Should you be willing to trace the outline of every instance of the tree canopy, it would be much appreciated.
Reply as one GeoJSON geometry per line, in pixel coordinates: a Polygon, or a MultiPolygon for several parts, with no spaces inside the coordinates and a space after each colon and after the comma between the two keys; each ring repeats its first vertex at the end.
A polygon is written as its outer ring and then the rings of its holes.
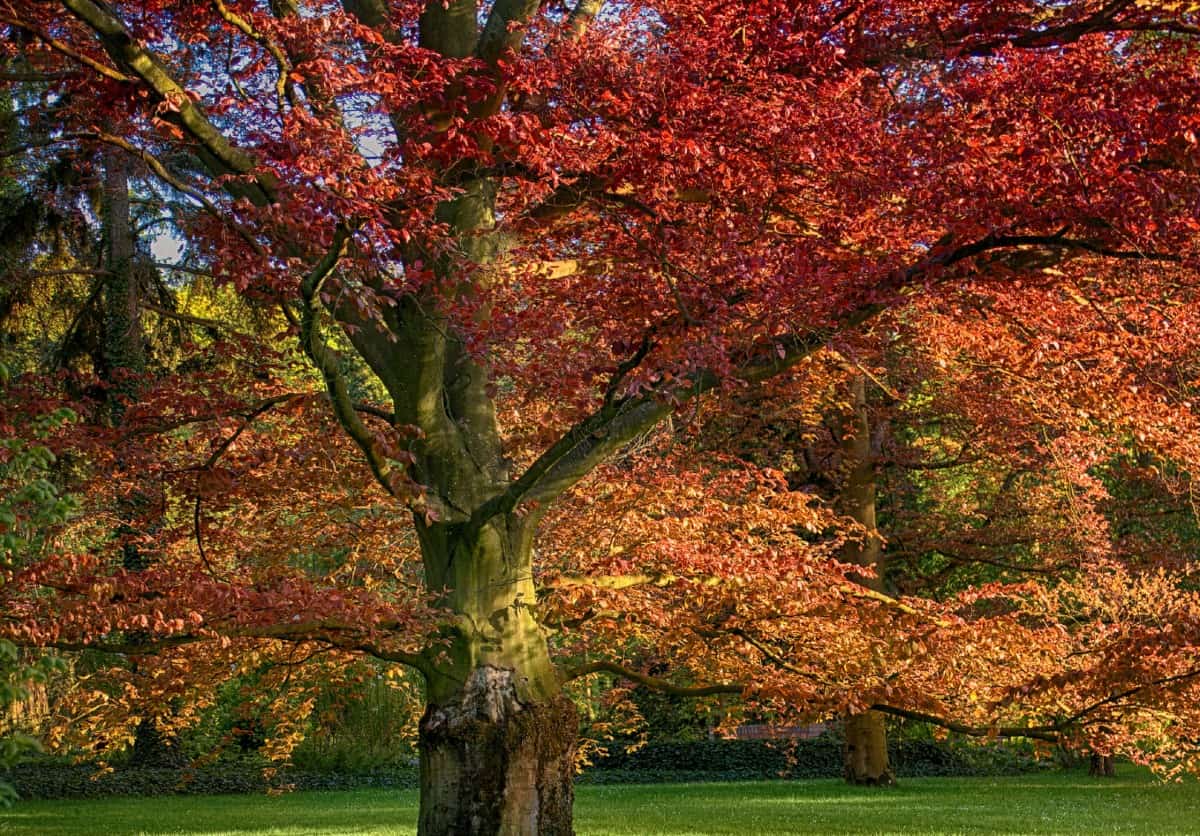
{"type": "Polygon", "coordinates": [[[1200,264],[1200,9],[1190,3],[1132,0],[1064,2],[644,2],[191,0],[184,2],[1,2],[6,158],[29,227],[7,250],[0,316],[16,324],[53,280],[91,278],[44,336],[61,348],[7,385],[0,424],[9,437],[67,403],[84,417],[54,437],[63,479],[89,510],[61,528],[47,554],[5,572],[3,637],[21,645],[109,653],[109,679],[76,695],[78,715],[127,733],[147,712],[181,725],[247,659],[330,662],[361,653],[416,668],[426,679],[422,832],[568,832],[574,717],[562,681],[600,672],[683,694],[737,693],[771,711],[823,716],[872,708],[973,733],[1069,740],[1175,763],[1195,757],[1200,605],[1194,587],[1194,526],[1186,520],[1197,462],[1197,268],[1200,264]],[[872,388],[879,471],[907,473],[878,532],[848,518],[833,498],[849,376],[872,388]],[[865,536],[908,560],[891,589],[841,558],[865,536]],[[151,239],[179,241],[180,261],[155,266],[151,239]],[[1182,521],[1144,523],[1148,496],[1182,521]],[[104,350],[82,351],[89,327],[104,334],[104,350]]]}

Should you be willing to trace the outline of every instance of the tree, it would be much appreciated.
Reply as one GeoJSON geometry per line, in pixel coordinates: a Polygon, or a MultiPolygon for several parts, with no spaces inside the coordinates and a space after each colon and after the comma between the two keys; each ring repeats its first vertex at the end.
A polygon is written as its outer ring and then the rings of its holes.
{"type": "MultiPolygon", "coordinates": [[[[955,305],[969,282],[1049,288],[1100,275],[1109,301],[1195,268],[1197,12],[1179,2],[811,3],[582,2],[568,10],[531,2],[273,2],[62,3],[3,3],[9,50],[19,51],[54,90],[48,145],[117,148],[200,210],[187,235],[217,277],[260,305],[278,306],[325,385],[332,411],[384,492],[411,511],[434,619],[412,600],[383,607],[364,592],[320,602],[305,586],[204,580],[203,559],[131,575],[69,560],[23,581],[35,585],[54,575],[67,592],[121,586],[105,619],[65,623],[80,635],[30,627],[44,601],[25,604],[22,641],[143,651],[222,637],[322,642],[412,665],[426,675],[428,708],[421,724],[422,833],[569,832],[575,716],[536,610],[535,532],[549,508],[608,458],[702,394],[781,374],[831,341],[922,297],[955,305]],[[391,409],[354,403],[345,368],[365,364],[391,400],[391,409]],[[122,643],[137,615],[150,639],[122,643]],[[252,600],[271,605],[251,618],[252,600]]],[[[741,552],[753,585],[711,601],[701,579],[649,584],[649,593],[689,593],[736,614],[770,578],[803,599],[809,581],[840,589],[834,572],[809,573],[766,548],[741,552]]],[[[771,677],[711,687],[820,700],[798,665],[778,657],[771,677]]],[[[861,633],[818,629],[812,639],[863,643],[897,606],[879,592],[861,633]]],[[[720,649],[746,654],[755,637],[723,631],[720,649]]],[[[248,423],[276,405],[245,401],[232,410],[248,423]]],[[[1073,725],[1070,716],[1029,729],[1045,736],[1073,725]]],[[[707,579],[738,574],[708,555],[707,579]]],[[[663,682],[615,664],[592,662],[646,682],[663,682]]],[[[1045,671],[1050,655],[1009,675],[1045,671]]],[[[968,632],[949,628],[945,652],[968,632]]],[[[932,666],[910,683],[946,675],[932,666]]],[[[833,678],[868,675],[853,664],[833,678]]]]}
{"type": "MultiPolygon", "coordinates": [[[[6,573],[17,567],[35,561],[39,553],[48,550],[46,531],[64,520],[74,509],[73,499],[60,495],[54,484],[45,477],[55,457],[46,446],[11,438],[6,433],[0,444],[0,485],[3,489],[3,497],[0,501],[0,568],[6,573]]],[[[14,643],[0,639],[0,709],[7,713],[10,708],[28,697],[30,683],[41,682],[60,666],[51,655],[31,661],[22,657],[14,643]]],[[[39,741],[25,734],[11,732],[7,724],[0,739],[0,763],[6,770],[15,765],[26,752],[39,749],[39,741]]],[[[75,418],[66,409],[50,413],[36,426],[34,436],[43,437],[57,425],[75,418]]],[[[8,781],[0,780],[0,806],[9,806],[16,796],[8,781]]],[[[0,397],[8,379],[8,369],[0,363],[0,397]]]]}
{"type": "MultiPolygon", "coordinates": [[[[872,438],[867,399],[867,382],[864,375],[857,375],[851,381],[850,387],[852,412],[849,423],[842,433],[842,450],[846,468],[845,483],[841,496],[847,515],[863,528],[861,535],[847,546],[845,558],[848,563],[869,568],[873,574],[862,579],[869,588],[882,592],[883,545],[876,521],[876,461],[872,451],[872,438]]],[[[896,780],[888,762],[885,716],[875,711],[867,711],[847,717],[845,729],[845,776],[848,782],[887,785],[896,780]]]]}

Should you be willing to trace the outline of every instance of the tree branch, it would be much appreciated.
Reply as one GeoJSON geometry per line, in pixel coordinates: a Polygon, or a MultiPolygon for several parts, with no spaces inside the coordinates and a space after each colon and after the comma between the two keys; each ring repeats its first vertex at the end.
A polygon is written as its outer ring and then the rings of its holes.
{"type": "Polygon", "coordinates": [[[611,661],[599,660],[564,670],[563,681],[568,681],[599,672],[607,672],[640,684],[650,689],[677,696],[698,697],[725,694],[741,694],[746,690],[746,686],[740,683],[722,683],[694,686],[678,686],[664,679],[648,675],[611,661]]]}
{"type": "Polygon", "coordinates": [[[939,716],[883,704],[872,704],[869,709],[894,716],[938,726],[964,735],[976,737],[1020,737],[1055,742],[1059,741],[1063,726],[1058,725],[1025,727],[1015,726],[973,726],[953,721],[939,716]]]}
{"type": "Polygon", "coordinates": [[[246,196],[260,205],[273,201],[277,179],[269,172],[253,173],[257,163],[250,154],[232,144],[210,121],[200,106],[195,103],[186,90],[173,79],[156,56],[133,39],[122,21],[104,4],[88,0],[61,0],[63,6],[93,31],[106,51],[118,66],[127,68],[150,89],[157,99],[167,103],[173,110],[163,115],[174,120],[197,141],[217,175],[231,174],[249,176],[254,182],[247,185],[246,196]]]}
{"type": "Polygon", "coordinates": [[[302,623],[239,628],[212,634],[185,633],[136,641],[54,641],[36,645],[40,648],[77,652],[88,651],[128,656],[151,655],[177,647],[223,638],[279,641],[297,643],[323,643],[336,650],[362,652],[382,660],[407,665],[428,676],[434,670],[424,654],[389,650],[374,642],[355,639],[339,640],[336,635],[345,630],[344,625],[315,623],[302,623]]]}
{"type": "Polygon", "coordinates": [[[292,69],[290,62],[279,45],[268,37],[254,29],[249,21],[229,9],[224,0],[211,0],[221,18],[263,47],[273,58],[277,66],[278,76],[276,83],[276,93],[279,110],[282,116],[285,102],[294,108],[298,105],[296,94],[290,79],[292,69]]]}
{"type": "Polygon", "coordinates": [[[220,321],[199,317],[170,309],[145,301],[139,301],[139,307],[151,311],[163,317],[204,328],[223,331],[239,338],[249,340],[253,339],[252,335],[239,331],[220,321]]]}
{"type": "Polygon", "coordinates": [[[578,40],[583,36],[604,5],[604,0],[578,0],[567,20],[567,36],[569,40],[578,40]]]}
{"type": "Polygon", "coordinates": [[[397,489],[393,482],[392,468],[386,457],[378,450],[373,436],[355,410],[344,376],[341,371],[339,356],[326,342],[320,332],[318,323],[322,308],[319,297],[321,286],[345,252],[350,238],[350,231],[340,224],[336,229],[330,249],[303,280],[300,289],[303,300],[300,337],[302,347],[324,379],[335,414],[343,427],[363,452],[370,468],[377,481],[392,496],[397,496],[397,489]]]}
{"type": "Polygon", "coordinates": [[[118,82],[133,82],[133,78],[105,65],[86,55],[75,50],[44,32],[29,24],[6,16],[0,16],[0,21],[29,32],[46,44],[52,49],[88,67],[102,76],[118,82]]]}

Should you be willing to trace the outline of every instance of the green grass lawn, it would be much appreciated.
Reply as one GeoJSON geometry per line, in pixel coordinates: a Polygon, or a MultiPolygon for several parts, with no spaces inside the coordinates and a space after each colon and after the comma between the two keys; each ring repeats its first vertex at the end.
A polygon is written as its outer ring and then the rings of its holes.
{"type": "MultiPolygon", "coordinates": [[[[576,827],[580,836],[719,834],[970,834],[1159,833],[1200,834],[1200,784],[1160,784],[1144,774],[1105,780],[1074,774],[1050,774],[1015,778],[909,779],[900,788],[877,790],[850,788],[837,781],[702,784],[582,786],[577,790],[576,827]]],[[[277,797],[255,796],[174,797],[21,803],[0,815],[0,834],[105,834],[256,834],[260,836],[333,836],[337,834],[411,834],[415,832],[416,796],[414,791],[366,790],[350,792],[299,793],[277,797]]]]}

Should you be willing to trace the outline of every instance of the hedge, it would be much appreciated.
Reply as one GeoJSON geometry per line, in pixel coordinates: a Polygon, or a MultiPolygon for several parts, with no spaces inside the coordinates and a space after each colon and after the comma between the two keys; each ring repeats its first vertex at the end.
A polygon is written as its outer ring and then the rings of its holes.
{"type": "Polygon", "coordinates": [[[317,773],[283,769],[267,780],[260,767],[248,764],[220,764],[193,769],[125,768],[97,775],[95,766],[28,763],[15,768],[6,775],[22,799],[90,798],[110,796],[145,796],[179,794],[259,793],[274,789],[319,790],[338,790],[374,787],[417,788],[419,775],[415,769],[393,769],[354,774],[317,773]]]}
{"type": "MultiPolygon", "coordinates": [[[[417,788],[419,775],[414,767],[398,767],[351,773],[281,769],[268,780],[258,764],[242,762],[224,763],[193,769],[124,768],[98,775],[92,766],[32,761],[1,776],[12,783],[21,797],[43,799],[182,794],[255,793],[272,789],[339,790],[369,787],[417,788]]],[[[841,741],[834,736],[808,740],[774,742],[759,740],[713,740],[653,743],[640,747],[618,744],[579,777],[580,783],[605,784],[825,778],[840,777],[842,769],[841,741]]],[[[889,746],[892,766],[900,777],[1006,775],[1046,768],[1021,750],[998,745],[988,747],[953,745],[922,740],[902,740],[889,746]]]]}
{"type": "MultiPolygon", "coordinates": [[[[840,777],[842,770],[842,742],[833,735],[815,739],[791,741],[740,740],[715,740],[651,743],[642,747],[616,745],[610,747],[607,755],[596,759],[594,768],[585,773],[584,780],[600,783],[630,780],[646,782],[653,781],[795,779],[840,777]]],[[[988,747],[955,745],[919,740],[903,740],[889,742],[889,755],[892,766],[899,777],[967,776],[1017,774],[1044,768],[1044,763],[1035,760],[1022,750],[998,745],[988,747]]]]}

